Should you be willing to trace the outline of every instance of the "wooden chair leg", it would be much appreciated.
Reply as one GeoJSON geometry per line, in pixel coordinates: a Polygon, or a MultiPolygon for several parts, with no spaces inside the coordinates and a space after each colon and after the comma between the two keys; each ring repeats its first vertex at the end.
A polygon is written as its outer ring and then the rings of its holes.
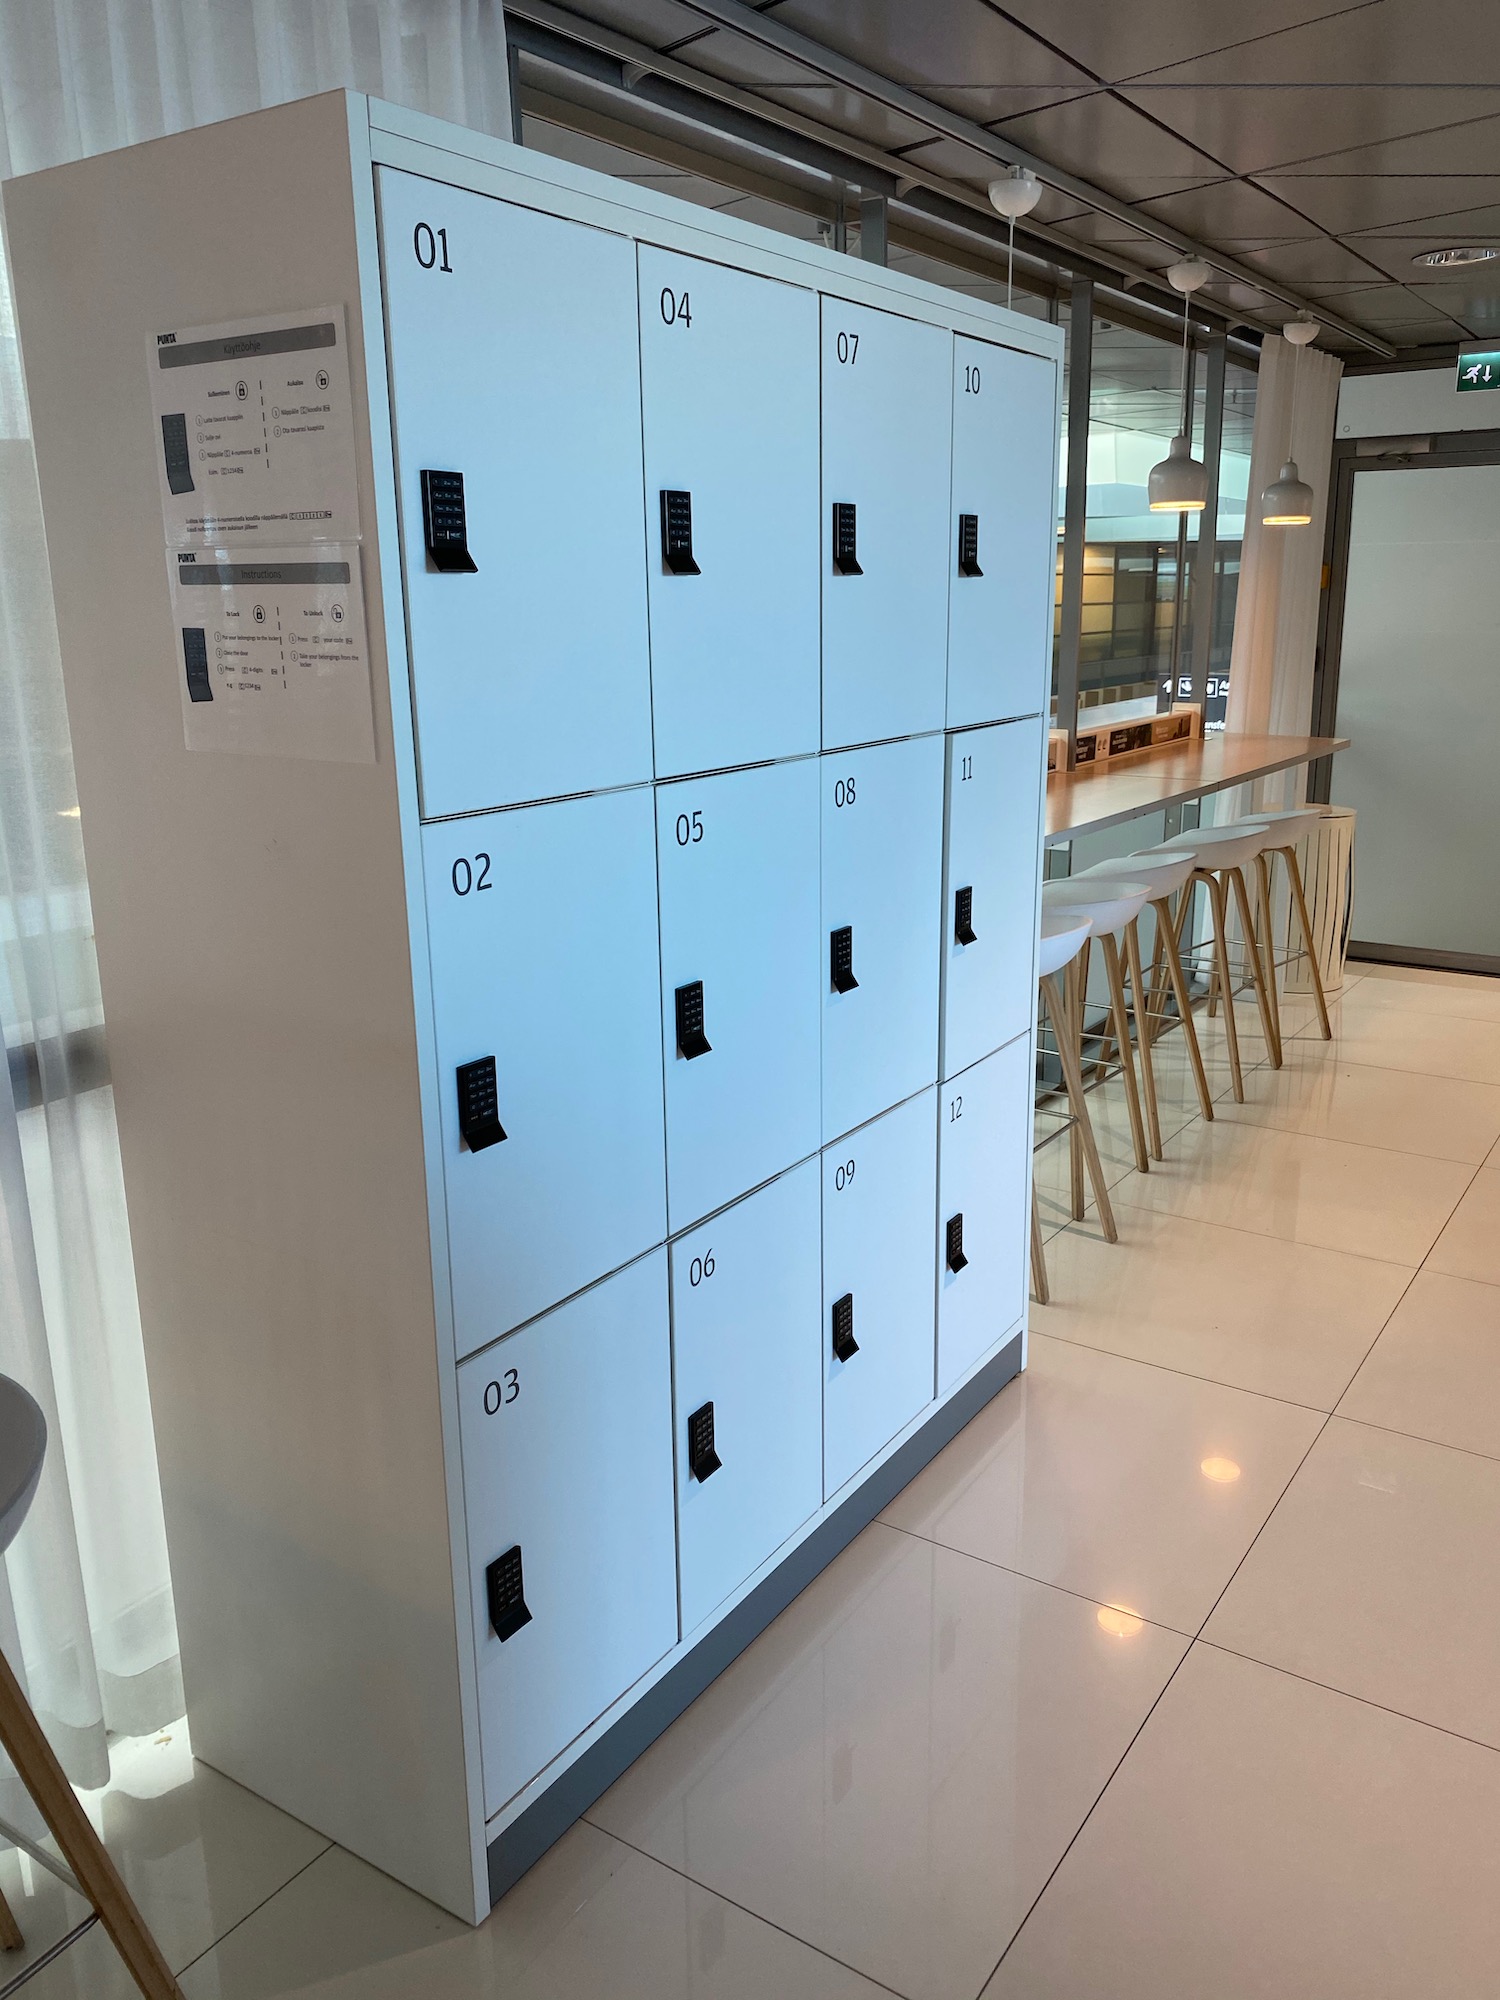
{"type": "Polygon", "coordinates": [[[25,1940],[11,1909],[2,1891],[0,1891],[0,1950],[8,1952],[23,1948],[25,1940]]]}
{"type": "Polygon", "coordinates": [[[1057,1040],[1075,1133],[1088,1170],[1106,1241],[1118,1242],[1118,1233],[1091,1125],[1076,1044],[1059,1027],[1068,1021],[1064,999],[1052,975],[1039,982],[1057,1040]]]}
{"type": "Polygon", "coordinates": [[[1168,908],[1163,901],[1155,905],[1158,915],[1158,937],[1166,936],[1164,963],[1177,1005],[1202,1114],[1206,1122],[1211,1122],[1214,1115],[1189,995],[1168,908]]]}
{"type": "Polygon", "coordinates": [[[1213,945],[1215,969],[1227,1001],[1225,1016],[1226,1041],[1230,1064],[1233,1096],[1237,1102],[1244,1102],[1244,1089],[1227,949],[1227,910],[1223,882],[1209,870],[1196,871],[1193,880],[1203,882],[1209,899],[1213,926],[1213,945]]]}
{"type": "Polygon", "coordinates": [[[1038,1303],[1044,1305],[1050,1304],[1050,1293],[1035,1185],[1033,1184],[1031,1200],[1031,1245],[1030,1249],[1032,1284],[1033,1293],[1038,1303]]]}
{"type": "Polygon", "coordinates": [[[1132,920],[1125,930],[1126,961],[1129,973],[1136,1025],[1136,1042],[1141,1068],[1141,1079],[1151,1154],[1158,1161],[1163,1160],[1163,1153],[1151,1042],[1147,1019],[1137,920],[1132,920]]]}
{"type": "MultiPolygon", "coordinates": [[[[1066,1008],[1065,1016],[1053,1015],[1054,1034],[1058,1040],[1060,1063],[1062,1039],[1066,1035],[1076,1060],[1081,1047],[1078,1019],[1081,1012],[1078,999],[1078,960],[1076,959],[1065,969],[1063,991],[1066,1008]]],[[[1082,1220],[1085,1210],[1084,1176],[1085,1162],[1082,1141],[1075,1114],[1069,1133],[1070,1213],[1075,1221],[1082,1220]]],[[[1065,1082],[1067,1077],[1067,1065],[1063,1063],[1065,1082]]],[[[1068,1084],[1070,1107],[1072,1092],[1068,1084]]]]}
{"type": "Polygon", "coordinates": [[[1247,885],[1241,868],[1226,869],[1232,887],[1243,933],[1248,962],[1264,1037],[1271,1056],[1272,1066],[1278,1069],[1282,1066],[1282,1053],[1267,993],[1265,972],[1261,959],[1247,885]]]}
{"type": "Polygon", "coordinates": [[[1152,957],[1148,975],[1147,1012],[1150,1036],[1153,1042],[1160,1037],[1164,1013],[1165,993],[1163,984],[1167,949],[1161,903],[1153,901],[1152,907],[1155,917],[1152,957]]]}
{"type": "Polygon", "coordinates": [[[1260,924],[1263,928],[1264,941],[1261,947],[1270,1013],[1274,1027],[1278,1054],[1281,1050],[1282,1032],[1279,1002],[1271,882],[1267,855],[1264,850],[1256,859],[1257,897],[1260,924]]]}
{"type": "Polygon", "coordinates": [[[1103,933],[1102,942],[1116,1040],[1119,1044],[1121,1072],[1131,1127],[1137,1169],[1143,1173],[1149,1172],[1150,1162],[1132,1055],[1119,951],[1113,934],[1103,933]]]}
{"type": "Polygon", "coordinates": [[[1295,849],[1289,845],[1280,850],[1286,862],[1292,893],[1302,935],[1322,1038],[1326,1041],[1331,1040],[1331,1028],[1324,989],[1305,898],[1304,886],[1295,849]]]}

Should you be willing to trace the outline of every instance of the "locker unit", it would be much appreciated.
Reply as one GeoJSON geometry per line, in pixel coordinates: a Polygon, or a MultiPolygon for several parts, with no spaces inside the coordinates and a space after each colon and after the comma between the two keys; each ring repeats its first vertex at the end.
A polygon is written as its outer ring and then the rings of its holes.
{"type": "Polygon", "coordinates": [[[939,1186],[938,1211],[937,1390],[940,1397],[1025,1316],[1028,1242],[1015,1227],[1015,1216],[1029,1203],[1030,1136],[1027,1124],[1034,1086],[1031,1038],[1025,1034],[947,1082],[938,1090],[939,1186]]]}

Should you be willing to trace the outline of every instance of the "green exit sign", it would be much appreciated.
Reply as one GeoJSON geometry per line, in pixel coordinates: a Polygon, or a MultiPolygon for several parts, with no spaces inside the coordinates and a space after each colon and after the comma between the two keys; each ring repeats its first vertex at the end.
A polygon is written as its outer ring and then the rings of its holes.
{"type": "Polygon", "coordinates": [[[1491,351],[1460,353],[1456,386],[1459,393],[1500,389],[1500,349],[1491,351]]]}

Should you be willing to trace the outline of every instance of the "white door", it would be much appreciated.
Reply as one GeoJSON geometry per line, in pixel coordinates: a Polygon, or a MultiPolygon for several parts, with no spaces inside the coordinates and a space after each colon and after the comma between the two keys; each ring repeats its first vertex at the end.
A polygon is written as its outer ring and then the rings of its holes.
{"type": "Polygon", "coordinates": [[[1027,720],[957,733],[947,738],[947,782],[942,961],[943,974],[941,1075],[952,1076],[1027,1030],[1036,1007],[1035,956],[1041,864],[1041,794],[1044,774],[1045,724],[1027,720]]]}
{"type": "Polygon", "coordinates": [[[1056,367],[1055,362],[956,334],[953,344],[953,431],[947,720],[949,728],[1044,711],[1048,707],[1057,539],[1056,367]]]}
{"type": "Polygon", "coordinates": [[[657,787],[656,793],[661,935],[661,1033],[666,1075],[668,1207],[674,1233],[817,1150],[819,1143],[819,1011],[823,964],[818,905],[818,759],[809,759],[657,787]]]}
{"type": "Polygon", "coordinates": [[[944,723],[947,636],[952,334],[944,329],[825,295],[822,302],[823,745],[830,749],[939,729],[944,723]]]}
{"type": "MultiPolygon", "coordinates": [[[[382,243],[413,691],[424,817],[433,817],[650,779],[652,772],[634,244],[627,238],[380,167],[382,243]],[[424,473],[460,474],[470,569],[435,567],[424,525],[424,473]]],[[[444,481],[444,522],[456,518],[451,481],[444,481]]]]}
{"type": "Polygon", "coordinates": [[[829,1141],[933,1082],[937,1075],[944,739],[937,735],[864,749],[827,754],[821,759],[823,936],[822,1137],[829,1141]]]}
{"type": "Polygon", "coordinates": [[[472,1359],[459,1370],[460,1425],[475,1637],[486,1814],[494,1814],[677,1642],[677,1617],[672,1474],[671,1370],[665,1249],[661,1249],[472,1359]]]}
{"type": "Polygon", "coordinates": [[[643,244],[639,250],[640,330],[656,775],[678,775],[815,751],[819,743],[819,621],[818,306],[815,292],[643,244]]]}
{"type": "Polygon", "coordinates": [[[654,822],[650,787],[426,826],[423,842],[442,1115],[450,1264],[459,1355],[468,1353],[659,1243],[666,1233],[654,822]]]}
{"type": "Polygon", "coordinates": [[[1029,1178],[1034,1082],[1031,1034],[1025,1035],[944,1084],[938,1092],[939,1186],[937,1244],[938,1286],[937,1391],[944,1395],[982,1357],[1017,1331],[1024,1321],[1029,1247],[1029,1178]]]}
{"type": "Polygon", "coordinates": [[[824,1431],[824,1495],[829,1499],[932,1399],[934,1391],[934,1281],[931,1243],[936,1205],[936,1092],[931,1088],[825,1150],[822,1159],[824,1431]]]}
{"type": "Polygon", "coordinates": [[[685,1638],[816,1510],[821,1503],[820,1242],[818,1161],[812,1159],[670,1245],[681,1623],[685,1638]]]}

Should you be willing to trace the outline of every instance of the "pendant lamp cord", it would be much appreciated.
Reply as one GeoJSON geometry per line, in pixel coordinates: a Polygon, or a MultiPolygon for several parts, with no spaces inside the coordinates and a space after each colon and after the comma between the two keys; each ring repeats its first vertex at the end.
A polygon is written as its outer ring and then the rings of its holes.
{"type": "Polygon", "coordinates": [[[1295,421],[1300,353],[1300,349],[1293,344],[1293,375],[1291,391],[1291,407],[1287,459],[1295,460],[1295,421]]]}
{"type": "Polygon", "coordinates": [[[1190,383],[1188,368],[1188,295],[1184,293],[1183,345],[1182,350],[1183,402],[1182,432],[1188,439],[1191,451],[1191,421],[1189,405],[1190,383]]]}
{"type": "Polygon", "coordinates": [[[1007,308],[1011,308],[1012,302],[1015,218],[1013,213],[1009,218],[1009,238],[1007,276],[1007,308]]]}

